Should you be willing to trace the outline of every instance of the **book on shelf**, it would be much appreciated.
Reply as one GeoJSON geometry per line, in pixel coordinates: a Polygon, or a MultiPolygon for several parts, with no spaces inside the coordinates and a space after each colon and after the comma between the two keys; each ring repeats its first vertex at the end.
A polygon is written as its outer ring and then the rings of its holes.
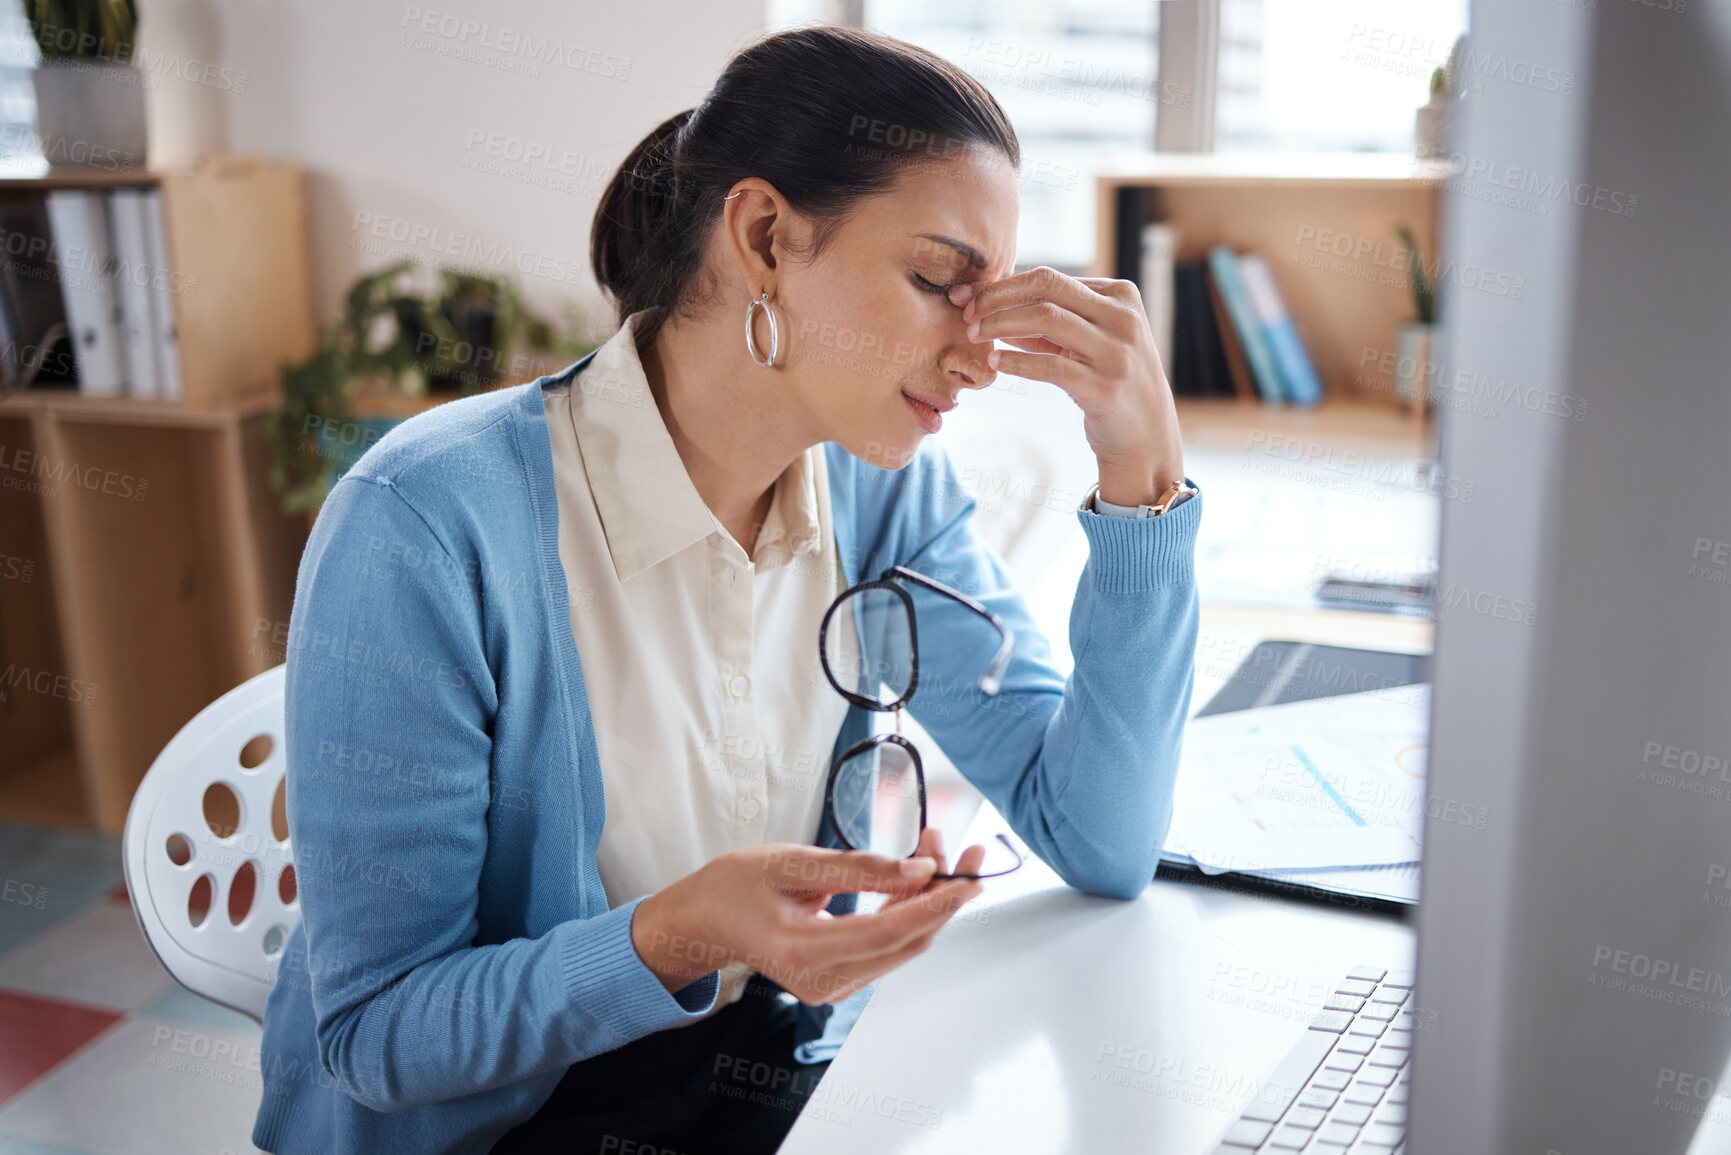
{"type": "Polygon", "coordinates": [[[66,382],[75,378],[70,350],[70,334],[52,250],[52,233],[42,193],[0,196],[0,234],[8,238],[7,251],[0,263],[0,390],[9,391],[38,383],[66,382]]]}
{"type": "Polygon", "coordinates": [[[1264,337],[1262,324],[1242,280],[1240,258],[1232,249],[1224,245],[1216,245],[1209,251],[1208,262],[1239,341],[1257,390],[1265,401],[1278,403],[1286,399],[1280,373],[1264,337]]]}
{"type": "Polygon", "coordinates": [[[1234,394],[1240,398],[1251,400],[1257,398],[1257,390],[1240,340],[1212,268],[1207,270],[1209,296],[1234,394]]]}
{"type": "Polygon", "coordinates": [[[1138,285],[1162,366],[1170,375],[1173,363],[1175,268],[1176,234],[1171,226],[1161,221],[1143,226],[1141,237],[1141,257],[1138,285]]]}
{"type": "Polygon", "coordinates": [[[1210,298],[1205,265],[1201,262],[1180,262],[1175,270],[1175,348],[1171,379],[1175,394],[1190,396],[1230,396],[1235,392],[1210,298]]]}
{"type": "Polygon", "coordinates": [[[1286,399],[1297,405],[1306,407],[1315,405],[1321,399],[1321,387],[1299,334],[1266,260],[1258,254],[1250,253],[1241,257],[1239,263],[1244,285],[1262,328],[1262,334],[1277,367],[1286,399]]]}
{"type": "Polygon", "coordinates": [[[117,291],[113,278],[113,255],[104,193],[93,191],[62,189],[49,192],[45,202],[59,269],[64,311],[72,336],[80,393],[95,397],[118,397],[125,391],[126,367],[117,291]]]}

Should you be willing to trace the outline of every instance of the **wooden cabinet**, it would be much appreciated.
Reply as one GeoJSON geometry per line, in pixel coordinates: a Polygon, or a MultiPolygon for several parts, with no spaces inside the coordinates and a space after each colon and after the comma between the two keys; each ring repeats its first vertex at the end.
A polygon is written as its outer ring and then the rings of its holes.
{"type": "Polygon", "coordinates": [[[33,388],[0,401],[0,817],[121,830],[134,788],[165,743],[193,714],[236,684],[281,661],[295,568],[308,522],[283,515],[268,485],[269,452],[263,418],[276,404],[279,363],[307,355],[313,342],[301,175],[291,166],[223,156],[191,170],[150,174],[74,174],[0,183],[0,190],[154,186],[162,189],[170,268],[195,290],[170,293],[180,343],[184,400],[88,399],[69,389],[33,388]]]}

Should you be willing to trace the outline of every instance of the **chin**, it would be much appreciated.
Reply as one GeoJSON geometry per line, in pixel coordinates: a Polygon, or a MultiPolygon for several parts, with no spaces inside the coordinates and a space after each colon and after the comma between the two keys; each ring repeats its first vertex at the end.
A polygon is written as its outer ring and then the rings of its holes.
{"type": "Polygon", "coordinates": [[[842,446],[855,457],[876,467],[892,471],[899,471],[911,463],[929,434],[915,430],[911,435],[901,429],[887,435],[873,434],[841,441],[842,446]]]}

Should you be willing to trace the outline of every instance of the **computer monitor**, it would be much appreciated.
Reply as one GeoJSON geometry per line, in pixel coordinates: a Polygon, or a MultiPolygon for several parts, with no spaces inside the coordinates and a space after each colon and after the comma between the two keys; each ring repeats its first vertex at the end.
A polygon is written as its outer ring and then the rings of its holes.
{"type": "Polygon", "coordinates": [[[1443,470],[1471,482],[1471,500],[1443,501],[1429,789],[1489,811],[1483,829],[1432,820],[1427,827],[1416,998],[1432,1028],[1416,1035],[1408,1151],[1414,1154],[1657,1155],[1688,1150],[1698,1128],[1726,1139],[1731,1105],[1719,1092],[1731,1047],[1731,452],[1731,5],[1724,0],[1474,0],[1444,213],[1440,357],[1431,387],[1439,418],[1443,470]]]}

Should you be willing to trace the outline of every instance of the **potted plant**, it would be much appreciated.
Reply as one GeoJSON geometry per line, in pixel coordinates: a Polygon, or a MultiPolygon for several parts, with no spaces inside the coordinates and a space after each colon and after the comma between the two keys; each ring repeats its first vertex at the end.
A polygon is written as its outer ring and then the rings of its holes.
{"type": "Polygon", "coordinates": [[[1464,36],[1457,39],[1444,66],[1434,69],[1430,78],[1430,97],[1428,103],[1416,110],[1414,138],[1416,156],[1421,159],[1446,157],[1450,116],[1451,102],[1459,92],[1457,82],[1465,41],[1464,36]]]}
{"type": "Polygon", "coordinates": [[[348,291],[341,316],[321,327],[316,347],[305,360],[281,367],[282,406],[267,422],[274,453],[270,480],[288,513],[315,512],[335,478],[390,427],[429,404],[556,371],[596,347],[580,335],[575,313],[562,328],[523,305],[510,283],[449,269],[439,271],[436,289],[423,296],[404,282],[413,266],[404,261],[358,278],[348,291]]]}
{"type": "Polygon", "coordinates": [[[37,106],[37,128],[43,154],[52,165],[77,165],[118,171],[142,167],[146,161],[147,137],[143,76],[132,64],[138,16],[132,0],[20,0],[42,58],[33,75],[37,106]]]}
{"type": "Polygon", "coordinates": [[[1427,401],[1431,360],[1431,349],[1435,326],[1435,286],[1429,278],[1421,252],[1410,228],[1402,224],[1396,231],[1408,253],[1408,271],[1415,302],[1417,320],[1403,323],[1398,332],[1395,369],[1393,384],[1394,391],[1418,416],[1424,413],[1427,401]]]}

